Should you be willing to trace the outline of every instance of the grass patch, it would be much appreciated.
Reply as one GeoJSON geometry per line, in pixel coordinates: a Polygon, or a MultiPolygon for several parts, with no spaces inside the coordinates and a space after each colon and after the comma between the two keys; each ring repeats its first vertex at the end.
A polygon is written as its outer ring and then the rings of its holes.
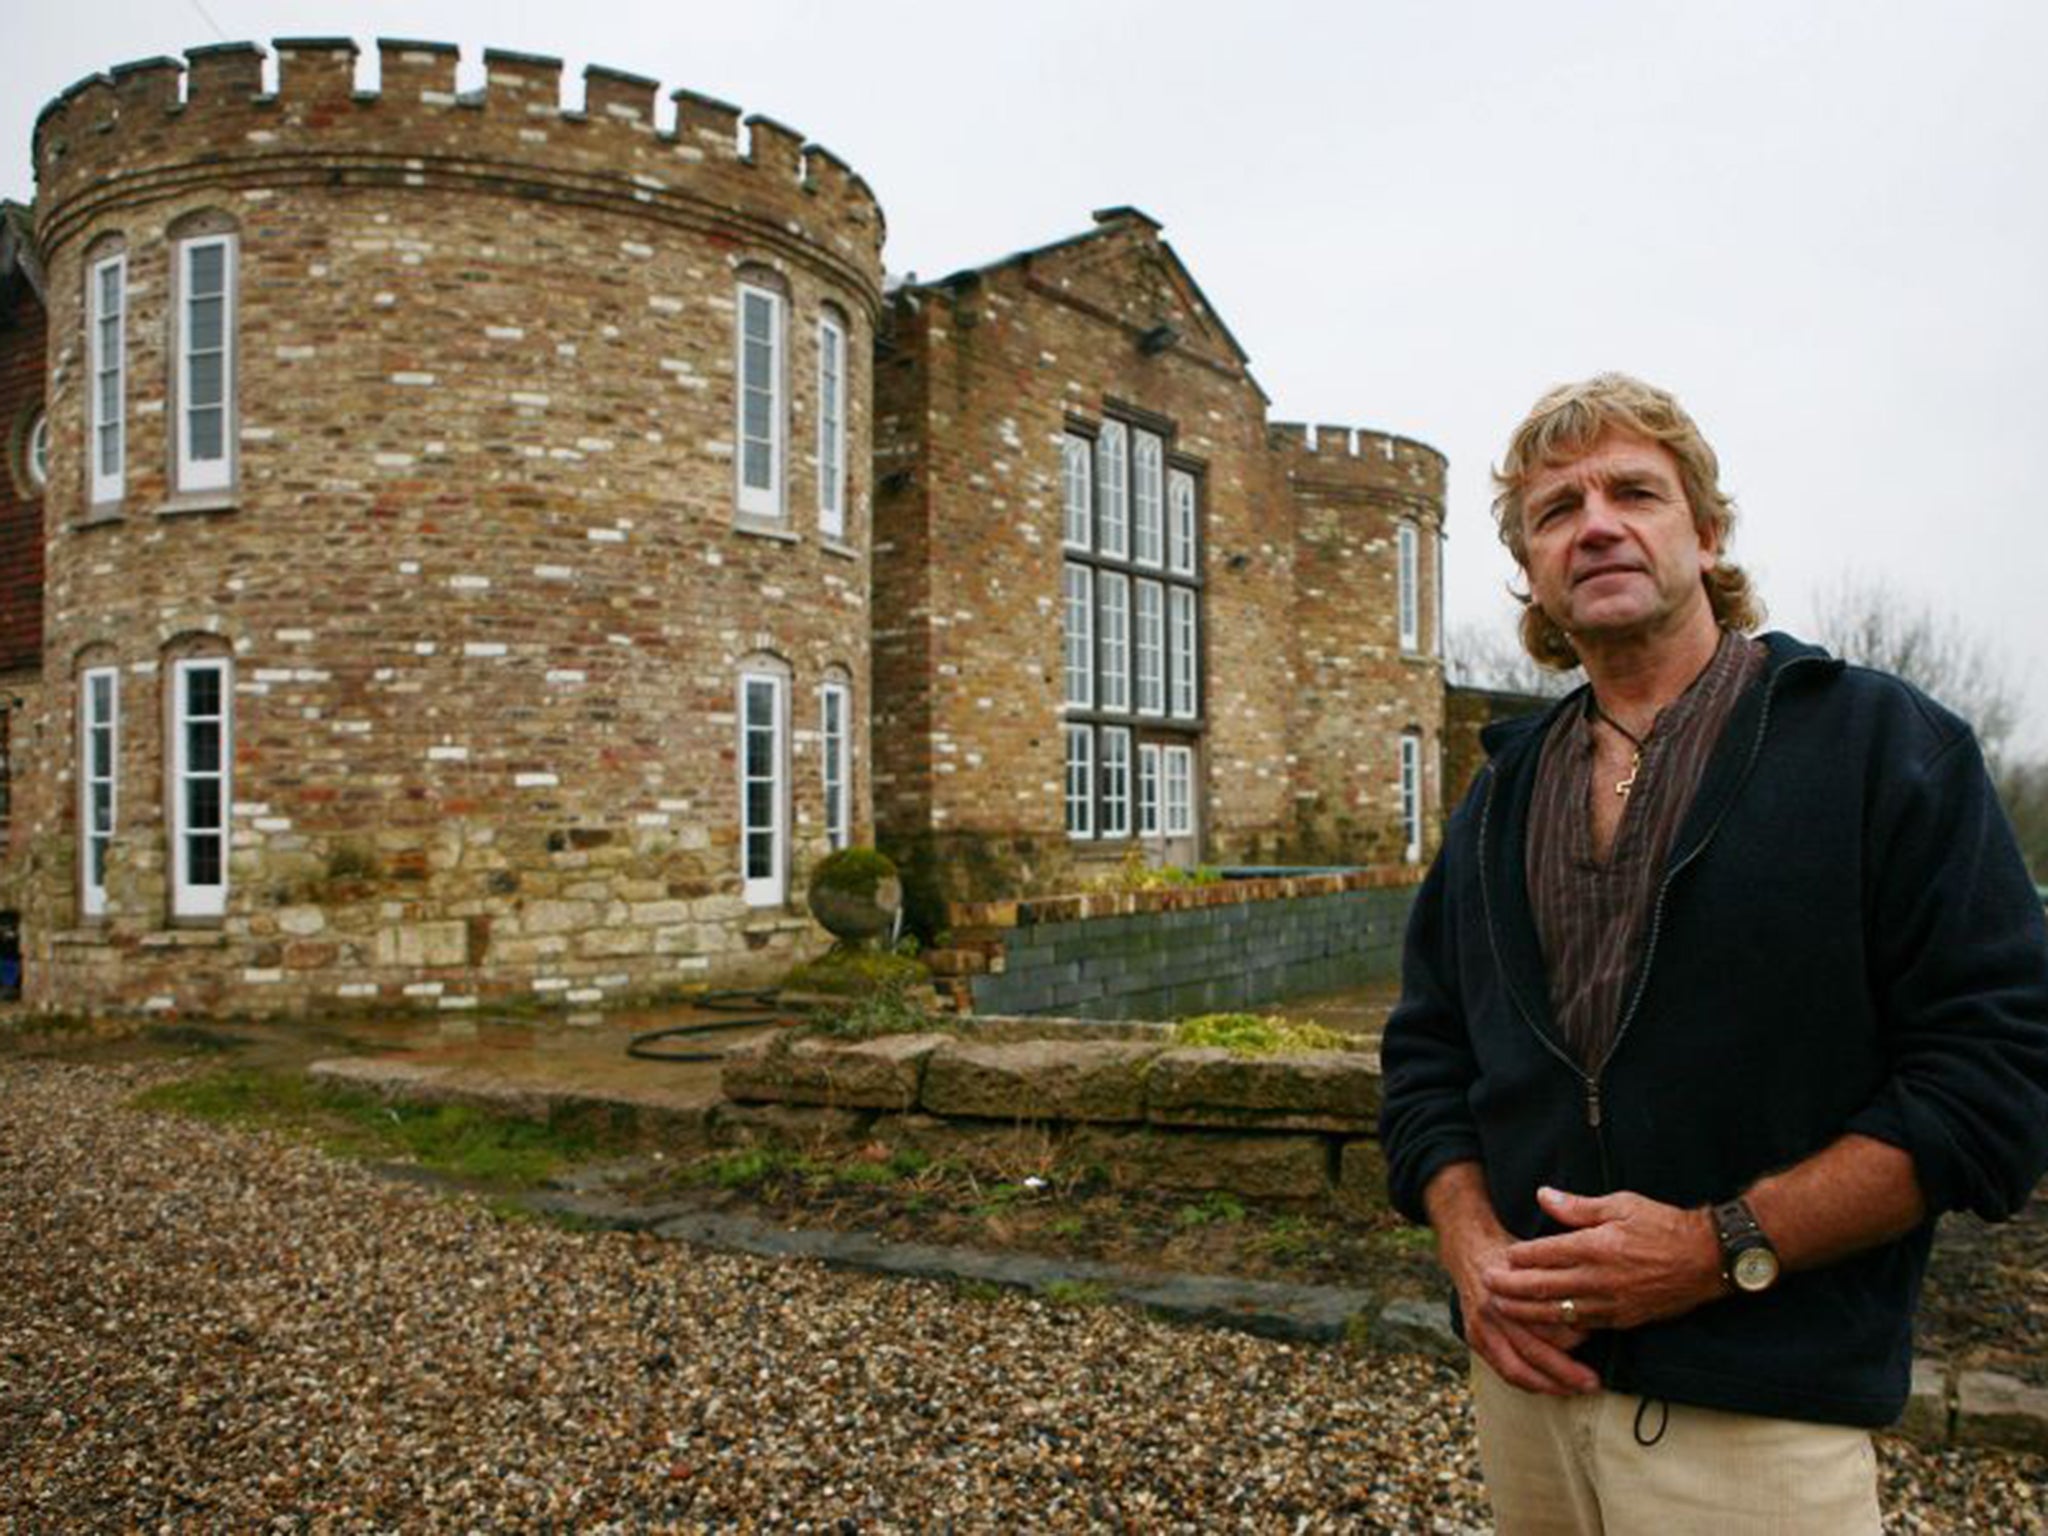
{"type": "Polygon", "coordinates": [[[1350,1051],[1358,1049],[1357,1039],[1322,1025],[1288,1020],[1277,1016],[1259,1016],[1246,1013],[1220,1013],[1187,1018],[1176,1025],[1172,1041],[1180,1047],[1220,1047],[1238,1056],[1251,1057],[1298,1054],[1317,1051],[1350,1051]]]}
{"type": "Polygon", "coordinates": [[[807,1032],[843,1040],[864,1040],[888,1035],[933,1032],[947,1026],[911,997],[911,984],[900,978],[885,983],[843,1005],[820,1013],[807,1028],[807,1032]]]}
{"type": "Polygon", "coordinates": [[[240,1068],[159,1085],[138,1095],[134,1103],[144,1110],[183,1115],[217,1124],[271,1130],[312,1142],[333,1155],[363,1160],[405,1161],[467,1181],[502,1187],[532,1187],[613,1147],[584,1125],[517,1118],[466,1105],[392,1102],[362,1089],[315,1083],[297,1074],[240,1068]]]}

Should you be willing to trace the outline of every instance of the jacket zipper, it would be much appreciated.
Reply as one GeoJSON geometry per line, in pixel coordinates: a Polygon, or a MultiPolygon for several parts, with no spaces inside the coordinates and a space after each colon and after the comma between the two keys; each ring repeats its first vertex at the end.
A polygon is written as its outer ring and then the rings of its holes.
{"type": "MultiPolygon", "coordinates": [[[[1581,1082],[1584,1091],[1586,1124],[1594,1133],[1604,1182],[1611,1186],[1614,1181],[1610,1157],[1603,1131],[1602,1078],[1639,1010],[1654,960],[1668,891],[1677,875],[1704,853],[1727,818],[1757,760],[1768,727],[1777,689],[1789,672],[1819,658],[1804,656],[1790,659],[1769,678],[1758,724],[1740,774],[1714,822],[1678,863],[1667,870],[1654,902],[1642,970],[1616,1033],[1594,1070],[1589,1072],[1538,1027],[1512,982],[1507,983],[1509,994],[1522,1021],[1539,1043],[1581,1082]]],[[[1510,976],[1501,956],[1489,885],[1482,875],[1481,886],[1489,944],[1496,968],[1504,978],[1510,976]]],[[[1493,811],[1501,776],[1495,773],[1482,810],[1480,840],[1483,873],[1493,811]]]]}

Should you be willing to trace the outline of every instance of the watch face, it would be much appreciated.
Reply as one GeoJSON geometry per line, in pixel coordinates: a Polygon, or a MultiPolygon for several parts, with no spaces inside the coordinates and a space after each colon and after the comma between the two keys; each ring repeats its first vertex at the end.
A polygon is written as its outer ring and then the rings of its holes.
{"type": "Polygon", "coordinates": [[[1731,1272],[1734,1285],[1746,1292],[1759,1292],[1768,1288],[1778,1276],[1779,1266],[1775,1253],[1767,1247],[1750,1247],[1736,1255],[1731,1272]]]}

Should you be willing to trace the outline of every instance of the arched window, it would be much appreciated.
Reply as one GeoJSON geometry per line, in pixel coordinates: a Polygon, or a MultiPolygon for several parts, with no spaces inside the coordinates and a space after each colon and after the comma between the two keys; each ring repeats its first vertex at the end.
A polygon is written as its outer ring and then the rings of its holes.
{"type": "Polygon", "coordinates": [[[236,407],[235,381],[238,238],[232,219],[215,211],[188,216],[172,227],[174,305],[172,313],[173,490],[181,494],[216,492],[230,488],[234,482],[236,407]]]}
{"type": "Polygon", "coordinates": [[[777,657],[757,655],[742,662],[738,682],[738,743],[741,869],[745,901],[754,906],[776,906],[786,901],[790,812],[788,767],[789,667],[777,657]]]}
{"type": "Polygon", "coordinates": [[[119,502],[125,493],[128,281],[126,247],[116,238],[95,243],[86,264],[87,408],[88,504],[102,509],[119,502]]]}
{"type": "Polygon", "coordinates": [[[787,286],[776,272],[755,266],[742,267],[737,285],[735,342],[737,504],[740,514],[781,521],[785,514],[785,448],[788,412],[787,367],[787,286]]]}
{"type": "Polygon", "coordinates": [[[175,643],[165,672],[169,679],[165,778],[173,918],[212,918],[224,915],[228,885],[229,809],[232,802],[233,688],[232,662],[218,638],[205,636],[175,643]]]}
{"type": "Polygon", "coordinates": [[[77,777],[79,788],[79,903],[81,915],[90,920],[104,916],[108,906],[108,875],[118,810],[120,673],[110,657],[96,651],[85,658],[78,670],[77,719],[77,777]]]}

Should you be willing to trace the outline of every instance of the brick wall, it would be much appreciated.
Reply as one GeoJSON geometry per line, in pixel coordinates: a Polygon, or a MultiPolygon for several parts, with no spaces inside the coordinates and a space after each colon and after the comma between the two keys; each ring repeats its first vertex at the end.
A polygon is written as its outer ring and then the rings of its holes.
{"type": "Polygon", "coordinates": [[[1122,208],[1098,215],[1094,232],[941,281],[900,289],[885,318],[877,373],[878,455],[886,462],[877,513],[877,823],[883,844],[911,869],[910,891],[931,928],[939,903],[1066,888],[1134,847],[1132,838],[1071,840],[1065,833],[1063,720],[1110,718],[1062,709],[1062,437],[1117,417],[1156,432],[1200,481],[1203,688],[1196,757],[1199,837],[1167,857],[1263,862],[1377,862],[1402,858],[1399,734],[1412,729],[1422,741],[1424,825],[1440,805],[1441,667],[1436,657],[1437,553],[1444,498],[1442,456],[1409,439],[1326,428],[1312,447],[1301,429],[1272,428],[1244,355],[1150,218],[1122,208]],[[1395,525],[1405,520],[1418,530],[1422,643],[1404,654],[1395,636],[1395,525]]]}
{"type": "Polygon", "coordinates": [[[1488,724],[1542,711],[1553,701],[1525,694],[1460,686],[1454,686],[1445,690],[1445,757],[1446,807],[1455,806],[1468,790],[1487,757],[1480,734],[1488,724]]]}
{"type": "MultiPolygon", "coordinates": [[[[279,94],[256,96],[258,55],[245,47],[195,53],[180,108],[176,65],[148,64],[79,87],[47,108],[35,134],[53,330],[47,653],[54,675],[97,661],[120,669],[122,804],[103,923],[77,919],[76,812],[51,794],[31,831],[46,869],[30,933],[32,996],[66,1005],[278,1011],[371,1000],[466,1008],[486,998],[597,1001],[698,981],[767,977],[821,937],[799,907],[802,867],[823,851],[817,688],[834,671],[854,689],[855,837],[865,838],[870,338],[880,299],[880,216],[866,188],[832,157],[777,125],[683,94],[676,133],[654,131],[654,82],[593,69],[582,113],[561,112],[556,62],[493,53],[480,96],[457,97],[452,48],[384,44],[381,95],[356,95],[347,44],[282,43],[279,94]],[[173,240],[201,216],[239,234],[236,471],[231,495],[182,497],[167,484],[173,240]],[[167,662],[193,646],[233,657],[235,689],[231,879],[225,919],[196,929],[169,921],[164,785],[167,662]],[[742,661],[770,657],[790,679],[795,877],[785,906],[750,909],[740,895],[736,694],[742,661]],[[746,274],[778,287],[788,300],[786,523],[753,533],[735,522],[735,281],[746,274]],[[89,506],[84,462],[86,265],[118,240],[129,266],[128,476],[118,506],[89,506]],[[829,306],[848,326],[847,536],[821,538],[816,514],[817,319],[829,306]]],[[[59,778],[76,750],[67,710],[49,722],[59,778]]]]}

